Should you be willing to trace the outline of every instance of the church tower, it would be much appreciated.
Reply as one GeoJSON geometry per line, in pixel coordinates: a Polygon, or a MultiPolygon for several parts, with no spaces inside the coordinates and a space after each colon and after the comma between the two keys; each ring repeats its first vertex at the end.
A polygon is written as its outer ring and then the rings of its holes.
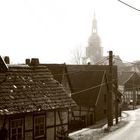
{"type": "Polygon", "coordinates": [[[94,64],[100,60],[103,56],[103,48],[101,46],[101,41],[99,36],[98,35],[97,21],[96,18],[95,13],[94,11],[94,16],[92,24],[92,27],[91,34],[88,40],[88,47],[86,47],[86,58],[89,59],[91,64],[94,64]]]}

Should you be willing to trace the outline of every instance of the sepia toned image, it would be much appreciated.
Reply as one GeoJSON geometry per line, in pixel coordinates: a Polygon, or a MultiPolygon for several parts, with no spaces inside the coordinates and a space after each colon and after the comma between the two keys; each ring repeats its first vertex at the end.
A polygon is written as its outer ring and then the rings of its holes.
{"type": "Polygon", "coordinates": [[[140,124],[140,57],[139,53],[140,49],[140,41],[139,37],[140,31],[140,2],[136,0],[48,0],[0,0],[0,140],[140,140],[139,130],[140,124]]]}

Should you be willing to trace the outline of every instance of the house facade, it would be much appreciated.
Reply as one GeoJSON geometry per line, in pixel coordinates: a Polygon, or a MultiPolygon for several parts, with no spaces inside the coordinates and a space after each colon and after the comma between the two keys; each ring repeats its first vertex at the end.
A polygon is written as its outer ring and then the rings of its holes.
{"type": "MultiPolygon", "coordinates": [[[[85,127],[93,124],[102,119],[106,119],[108,111],[107,110],[108,90],[108,83],[109,67],[105,65],[76,65],[56,64],[46,64],[53,74],[55,79],[59,81],[62,85],[68,85],[63,87],[70,92],[72,99],[79,105],[74,108],[71,111],[69,119],[70,119],[72,129],[76,129],[85,127]],[[59,70],[61,66],[61,71],[57,71],[59,70]]],[[[115,112],[120,112],[118,98],[121,98],[120,95],[117,90],[118,85],[117,76],[117,67],[113,65],[113,102],[112,106],[113,110],[113,116],[119,115],[119,114],[115,112]],[[116,107],[116,103],[117,101],[117,105],[116,107]]]]}
{"type": "Polygon", "coordinates": [[[138,75],[135,71],[124,84],[124,94],[125,100],[124,98],[125,102],[127,102],[129,104],[133,103],[131,104],[135,105],[140,104],[140,97],[139,99],[140,95],[140,78],[139,73],[138,75]]]}
{"type": "MultiPolygon", "coordinates": [[[[88,111],[89,106],[93,108],[94,112],[94,118],[91,122],[95,123],[100,120],[103,119],[107,119],[108,112],[107,107],[108,102],[109,84],[109,66],[105,65],[67,65],[67,69],[68,73],[70,73],[69,77],[71,82],[72,88],[71,86],[72,92],[72,97],[76,102],[78,105],[78,101],[76,100],[80,100],[81,97],[85,102],[80,102],[82,106],[85,106],[85,104],[88,111]],[[89,89],[93,87],[93,89],[91,90],[89,89]],[[91,101],[92,105],[89,104],[91,101]],[[80,86],[77,88],[78,84],[80,86]],[[90,94],[90,96],[87,95],[90,94]]],[[[113,84],[112,104],[112,114],[114,118],[117,118],[119,114],[118,112],[120,112],[119,103],[117,99],[118,98],[119,98],[117,89],[118,90],[117,71],[117,66],[113,66],[112,72],[113,84]]]]}
{"type": "Polygon", "coordinates": [[[140,79],[139,73],[131,71],[124,71],[120,74],[119,79],[119,88],[123,94],[124,95],[123,98],[123,102],[129,104],[130,104],[134,99],[136,104],[140,104],[140,79]]]}
{"type": "Polygon", "coordinates": [[[95,71],[81,71],[76,74],[76,75],[74,74],[70,76],[70,78],[72,85],[72,97],[78,105],[78,107],[74,108],[73,111],[72,122],[77,121],[75,120],[83,122],[83,127],[87,127],[87,126],[95,124],[98,121],[102,119],[105,119],[107,115],[107,88],[106,81],[105,77],[106,75],[105,71],[99,71],[101,72],[95,71]]]}
{"type": "Polygon", "coordinates": [[[0,75],[1,79],[0,84],[0,138],[5,137],[9,140],[59,140],[67,137],[68,132],[69,118],[69,110],[77,105],[68,95],[61,84],[53,78],[53,76],[50,71],[46,66],[39,66],[37,59],[32,59],[30,66],[26,65],[14,65],[6,64],[0,56],[0,75]]]}

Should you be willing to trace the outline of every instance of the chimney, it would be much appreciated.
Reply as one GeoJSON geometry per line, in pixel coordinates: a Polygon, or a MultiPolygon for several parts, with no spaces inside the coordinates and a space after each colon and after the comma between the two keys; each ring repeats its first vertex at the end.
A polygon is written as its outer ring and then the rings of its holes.
{"type": "Polygon", "coordinates": [[[4,60],[6,64],[10,64],[10,60],[9,56],[5,56],[4,59],[4,60]]]}
{"type": "Polygon", "coordinates": [[[30,59],[27,58],[25,61],[25,64],[30,65],[30,59]]]}
{"type": "Polygon", "coordinates": [[[33,66],[38,66],[39,64],[39,59],[37,58],[32,58],[31,61],[30,65],[31,64],[33,66]]]}

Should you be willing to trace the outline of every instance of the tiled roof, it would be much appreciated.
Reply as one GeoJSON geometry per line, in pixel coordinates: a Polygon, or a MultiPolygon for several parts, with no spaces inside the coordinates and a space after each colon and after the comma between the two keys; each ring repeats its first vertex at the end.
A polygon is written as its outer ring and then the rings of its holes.
{"type": "MultiPolygon", "coordinates": [[[[109,66],[107,65],[67,65],[67,70],[70,71],[78,72],[79,71],[106,71],[108,75],[109,71],[109,66]]],[[[112,68],[113,76],[113,78],[117,78],[117,67],[115,64],[112,68]]]]}
{"type": "MultiPolygon", "coordinates": [[[[74,73],[72,72],[76,73],[74,72],[86,71],[99,71],[97,72],[102,71],[106,71],[106,73],[107,77],[109,73],[109,66],[107,65],[67,65],[67,71],[70,72],[74,73]]],[[[117,86],[118,80],[117,70],[117,66],[114,65],[112,68],[112,76],[114,84],[117,86]]]]}
{"type": "Polygon", "coordinates": [[[9,64],[9,68],[8,71],[0,73],[0,80],[1,78],[0,85],[0,115],[4,115],[4,114],[8,115],[17,113],[32,112],[37,111],[54,109],[61,108],[68,108],[76,105],[74,101],[69,97],[63,88],[61,84],[60,84],[55,80],[54,79],[52,75],[46,66],[36,66],[36,67],[24,65],[25,66],[10,66],[9,64]]]}
{"type": "Polygon", "coordinates": [[[47,66],[53,75],[55,79],[61,83],[62,81],[63,75],[65,72],[65,66],[67,65],[63,64],[40,64],[46,66],[47,66]]]}

